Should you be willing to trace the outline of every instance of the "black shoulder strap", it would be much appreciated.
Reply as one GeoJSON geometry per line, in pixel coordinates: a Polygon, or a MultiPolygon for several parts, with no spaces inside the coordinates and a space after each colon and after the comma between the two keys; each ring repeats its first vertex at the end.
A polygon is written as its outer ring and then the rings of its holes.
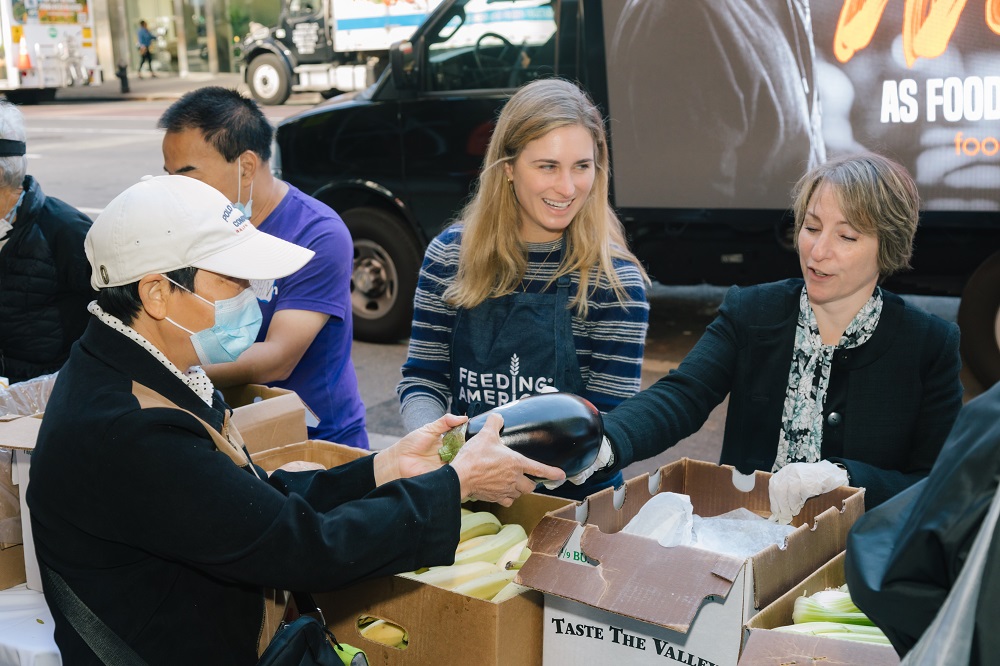
{"type": "Polygon", "coordinates": [[[99,659],[108,666],[146,666],[146,662],[82,602],[58,573],[52,570],[39,559],[39,567],[47,583],[46,598],[54,602],[56,606],[99,659]]]}

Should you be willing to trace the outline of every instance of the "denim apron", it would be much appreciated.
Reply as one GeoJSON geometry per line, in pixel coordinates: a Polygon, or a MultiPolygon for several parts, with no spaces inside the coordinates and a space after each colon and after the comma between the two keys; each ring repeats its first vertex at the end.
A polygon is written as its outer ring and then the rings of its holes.
{"type": "MultiPolygon", "coordinates": [[[[564,275],[557,279],[555,293],[535,293],[519,292],[487,300],[472,309],[459,309],[456,315],[451,344],[452,413],[473,416],[552,386],[563,392],[581,395],[584,385],[576,355],[569,304],[570,278],[564,275]]],[[[537,491],[579,500],[609,485],[620,485],[622,475],[618,474],[598,484],[585,483],[578,487],[568,482],[550,493],[540,484],[537,491]]]]}

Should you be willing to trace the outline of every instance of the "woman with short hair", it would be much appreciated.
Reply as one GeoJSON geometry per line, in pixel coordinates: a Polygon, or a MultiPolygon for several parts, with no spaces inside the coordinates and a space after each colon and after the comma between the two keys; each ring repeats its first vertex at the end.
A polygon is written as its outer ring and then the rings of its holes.
{"type": "Polygon", "coordinates": [[[614,452],[613,470],[656,455],[700,428],[713,408],[730,396],[720,462],[745,474],[760,470],[777,473],[771,483],[772,509],[785,523],[798,512],[809,493],[792,489],[791,477],[815,479],[814,487],[834,487],[844,484],[866,488],[866,507],[875,506],[928,474],[961,407],[959,332],[957,326],[918,309],[878,285],[891,274],[908,267],[919,213],[919,196],[913,180],[902,166],[880,155],[870,153],[836,158],[809,171],[794,188],[795,242],[803,277],[745,288],[733,287],[727,294],[716,318],[679,368],[605,416],[605,430],[614,452]]]}

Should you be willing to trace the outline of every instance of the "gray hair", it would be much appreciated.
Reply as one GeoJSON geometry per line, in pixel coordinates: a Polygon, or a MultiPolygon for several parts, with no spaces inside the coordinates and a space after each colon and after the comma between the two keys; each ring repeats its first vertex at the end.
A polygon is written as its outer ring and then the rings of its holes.
{"type": "MultiPolygon", "coordinates": [[[[15,141],[26,141],[26,133],[23,116],[17,106],[4,100],[0,100],[0,138],[15,141]]],[[[0,189],[14,189],[21,187],[27,172],[27,156],[9,156],[0,158],[0,189]]]]}

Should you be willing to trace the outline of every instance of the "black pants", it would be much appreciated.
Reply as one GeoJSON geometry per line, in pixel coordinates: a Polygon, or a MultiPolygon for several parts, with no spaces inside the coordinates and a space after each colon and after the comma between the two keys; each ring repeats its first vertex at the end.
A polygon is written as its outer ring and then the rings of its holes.
{"type": "Polygon", "coordinates": [[[143,64],[147,64],[149,70],[151,74],[153,73],[152,64],[152,55],[151,51],[147,48],[144,52],[140,51],[140,64],[138,68],[138,72],[142,71],[143,64]]]}

